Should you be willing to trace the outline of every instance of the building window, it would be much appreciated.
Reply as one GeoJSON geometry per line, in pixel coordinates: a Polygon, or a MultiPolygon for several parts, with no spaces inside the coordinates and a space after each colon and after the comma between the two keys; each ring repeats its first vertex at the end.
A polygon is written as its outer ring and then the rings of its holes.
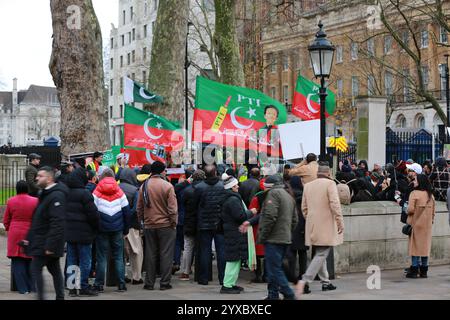
{"type": "Polygon", "coordinates": [[[416,115],[415,120],[415,127],[421,129],[425,128],[425,119],[423,115],[419,113],[420,114],[416,115]]]}
{"type": "Polygon", "coordinates": [[[114,63],[113,58],[110,58],[110,69],[113,70],[114,63]]]}
{"type": "Polygon", "coordinates": [[[287,102],[289,99],[288,100],[289,96],[289,88],[286,84],[284,87],[283,85],[283,102],[287,102]]]}
{"type": "Polygon", "coordinates": [[[393,93],[393,77],[392,73],[388,72],[385,72],[384,81],[385,89],[385,93],[387,96],[391,96],[393,93]]]}
{"type": "Polygon", "coordinates": [[[270,96],[275,99],[276,99],[276,89],[275,87],[271,87],[270,92],[270,96]]]}
{"type": "Polygon", "coordinates": [[[448,37],[447,30],[441,26],[440,27],[440,42],[443,43],[448,43],[448,37]]]}
{"type": "Polygon", "coordinates": [[[372,96],[375,95],[375,79],[373,75],[369,75],[368,78],[368,82],[367,86],[368,90],[368,96],[372,96]]]}
{"type": "MultiPolygon", "coordinates": [[[[403,31],[402,34],[402,41],[405,45],[405,46],[409,48],[409,31],[403,31]]],[[[405,51],[402,47],[401,51],[405,51]]]]}
{"type": "Polygon", "coordinates": [[[422,77],[423,83],[426,89],[428,87],[429,81],[429,70],[428,66],[422,66],[422,77]]]}
{"type": "Polygon", "coordinates": [[[128,53],[127,56],[127,65],[130,65],[131,57],[130,53],[128,53]]]}
{"type": "Polygon", "coordinates": [[[147,25],[144,25],[144,38],[147,38],[147,25]]]}
{"type": "Polygon", "coordinates": [[[147,17],[148,11],[148,3],[149,2],[145,1],[144,6],[144,17],[147,17]]]}
{"type": "Polygon", "coordinates": [[[110,41],[110,46],[112,50],[114,47],[114,38],[111,38],[110,41]]]}
{"type": "Polygon", "coordinates": [[[123,56],[120,56],[120,67],[123,67],[123,56]]]}
{"type": "Polygon", "coordinates": [[[410,90],[410,85],[408,80],[409,76],[409,69],[406,68],[402,70],[403,76],[403,92],[404,102],[409,102],[413,99],[412,98],[410,90]]]}
{"type": "Polygon", "coordinates": [[[337,87],[338,97],[341,98],[343,97],[343,81],[342,79],[338,79],[337,82],[337,87]]]}
{"type": "Polygon", "coordinates": [[[269,55],[271,56],[270,65],[270,69],[271,73],[275,73],[277,69],[277,60],[275,56],[274,55],[274,54],[269,55]]]}
{"type": "Polygon", "coordinates": [[[123,106],[121,103],[120,108],[120,118],[123,118],[123,106]]]}
{"type": "Polygon", "coordinates": [[[375,55],[375,51],[374,38],[370,38],[367,42],[367,48],[368,54],[371,58],[372,57],[375,55]]]}
{"type": "Polygon", "coordinates": [[[357,60],[358,58],[358,44],[356,42],[352,42],[351,45],[351,59],[353,60],[357,60]]]}
{"type": "Polygon", "coordinates": [[[113,117],[113,106],[110,106],[110,119],[114,118],[113,117]]]}
{"type": "Polygon", "coordinates": [[[122,22],[124,26],[126,23],[126,12],[124,9],[122,12],[122,19],[123,21],[122,22]]]}
{"type": "Polygon", "coordinates": [[[153,0],[153,9],[156,11],[158,7],[158,1],[157,0],[153,0]]]}
{"type": "Polygon", "coordinates": [[[135,73],[132,73],[131,78],[134,82],[135,80],[136,76],[135,78],[135,73]]]}
{"type": "Polygon", "coordinates": [[[110,79],[110,96],[113,96],[113,79],[110,79]]]}
{"type": "Polygon", "coordinates": [[[122,76],[120,79],[120,93],[118,94],[122,95],[123,93],[123,81],[124,83],[123,78],[122,76]]]}
{"type": "Polygon", "coordinates": [[[283,55],[283,71],[288,71],[289,67],[289,60],[287,55],[283,55]]]}
{"type": "Polygon", "coordinates": [[[125,46],[125,35],[122,35],[121,37],[122,47],[125,46]]]}
{"type": "Polygon", "coordinates": [[[343,61],[343,47],[341,46],[337,46],[336,51],[336,62],[338,63],[342,63],[343,61]]]}
{"type": "Polygon", "coordinates": [[[135,50],[133,50],[132,53],[132,63],[135,63],[135,50]]]}
{"type": "Polygon", "coordinates": [[[128,42],[130,45],[132,41],[132,37],[131,32],[128,32],[128,42]]]}
{"type": "Polygon", "coordinates": [[[155,27],[156,25],[154,20],[152,23],[152,35],[156,34],[155,33],[155,27]]]}
{"type": "Polygon", "coordinates": [[[400,114],[397,118],[396,123],[396,127],[399,128],[406,128],[406,124],[407,125],[405,116],[402,114],[400,114]]]}
{"type": "Polygon", "coordinates": [[[143,49],[143,57],[144,63],[147,58],[147,49],[145,46],[143,49]]]}
{"type": "Polygon", "coordinates": [[[392,36],[388,35],[384,37],[384,54],[389,54],[391,52],[392,46],[392,36]]]}
{"type": "Polygon", "coordinates": [[[146,71],[143,71],[142,74],[142,82],[144,85],[145,86],[146,86],[147,80],[147,75],[146,71]]]}
{"type": "Polygon", "coordinates": [[[421,48],[427,48],[428,46],[428,32],[427,30],[423,30],[422,32],[421,30],[421,48]]]}
{"type": "Polygon", "coordinates": [[[446,99],[446,79],[445,75],[446,71],[446,64],[439,64],[440,80],[440,88],[441,94],[440,96],[442,100],[446,99]]]}
{"type": "Polygon", "coordinates": [[[359,88],[358,77],[354,76],[352,76],[352,97],[354,97],[358,96],[359,92],[359,88]]]}
{"type": "Polygon", "coordinates": [[[134,12],[133,7],[130,7],[130,21],[133,21],[134,12]]]}
{"type": "Polygon", "coordinates": [[[134,27],[132,30],[132,40],[135,41],[135,40],[136,36],[135,38],[136,34],[135,29],[134,27]]]}

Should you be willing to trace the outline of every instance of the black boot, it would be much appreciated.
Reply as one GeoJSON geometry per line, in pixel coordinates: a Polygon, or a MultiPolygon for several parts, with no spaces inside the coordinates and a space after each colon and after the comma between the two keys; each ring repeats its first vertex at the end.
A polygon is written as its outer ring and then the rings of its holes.
{"type": "Polygon", "coordinates": [[[411,266],[406,274],[406,277],[409,278],[418,278],[418,276],[419,268],[416,266],[411,266]]]}
{"type": "Polygon", "coordinates": [[[420,276],[420,278],[427,278],[428,266],[420,266],[419,270],[420,276]]]}

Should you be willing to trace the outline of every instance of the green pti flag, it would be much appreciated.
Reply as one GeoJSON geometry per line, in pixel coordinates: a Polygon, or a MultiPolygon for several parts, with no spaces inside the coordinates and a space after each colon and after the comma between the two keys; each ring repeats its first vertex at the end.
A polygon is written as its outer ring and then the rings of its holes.
{"type": "Polygon", "coordinates": [[[234,137],[240,137],[246,140],[261,129],[268,128],[277,128],[276,125],[286,123],[287,119],[287,114],[285,106],[281,103],[257,90],[224,84],[217,82],[198,76],[196,84],[196,94],[194,115],[193,136],[193,141],[197,142],[212,143],[227,145],[233,143],[234,137]],[[273,106],[265,116],[265,108],[269,105],[273,106]]]}
{"type": "Polygon", "coordinates": [[[165,118],[143,110],[125,104],[124,131],[124,146],[129,147],[134,147],[148,149],[153,149],[159,146],[164,146],[167,151],[174,149],[178,149],[182,148],[184,139],[180,125],[165,118]]]}
{"type": "Polygon", "coordinates": [[[155,94],[149,92],[145,87],[129,78],[125,76],[124,81],[124,102],[127,103],[139,102],[140,103],[163,103],[163,98],[155,94]]]}
{"type": "Polygon", "coordinates": [[[112,146],[111,150],[108,150],[104,152],[103,156],[102,165],[107,166],[109,166],[108,167],[116,164],[116,157],[120,152],[120,146],[112,146]]]}
{"type": "MultiPolygon", "coordinates": [[[[320,105],[319,92],[320,86],[317,84],[299,75],[297,81],[296,89],[295,89],[293,102],[292,109],[292,113],[296,116],[304,120],[309,120],[320,119],[320,105]]],[[[325,116],[327,117],[333,114],[336,105],[335,94],[331,90],[327,89],[326,106],[325,116]]]]}

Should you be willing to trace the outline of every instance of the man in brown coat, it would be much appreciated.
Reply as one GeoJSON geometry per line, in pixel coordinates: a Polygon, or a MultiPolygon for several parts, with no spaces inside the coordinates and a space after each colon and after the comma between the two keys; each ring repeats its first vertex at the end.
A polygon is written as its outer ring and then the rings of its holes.
{"type": "Polygon", "coordinates": [[[178,215],[177,201],[174,188],[170,183],[164,180],[166,165],[156,160],[151,166],[151,176],[140,188],[137,207],[137,212],[139,221],[144,221],[145,255],[146,275],[144,289],[153,291],[156,278],[156,266],[157,256],[159,256],[161,277],[160,286],[160,290],[165,290],[173,288],[170,284],[175,244],[178,215]]]}
{"type": "Polygon", "coordinates": [[[317,174],[318,168],[317,157],[314,153],[309,153],[306,158],[292,169],[290,169],[289,174],[291,176],[298,176],[301,178],[303,186],[304,185],[316,179],[317,179],[317,174]]]}
{"type": "Polygon", "coordinates": [[[344,225],[340,202],[336,184],[330,177],[330,169],[328,164],[321,164],[318,168],[318,178],[315,180],[305,185],[302,200],[302,211],[306,220],[305,235],[305,245],[315,247],[316,253],[302,279],[297,285],[297,296],[299,297],[303,292],[306,283],[310,284],[318,274],[322,282],[322,291],[333,290],[337,288],[330,283],[326,262],[327,257],[330,251],[330,247],[333,247],[343,243],[343,235],[344,225]]]}

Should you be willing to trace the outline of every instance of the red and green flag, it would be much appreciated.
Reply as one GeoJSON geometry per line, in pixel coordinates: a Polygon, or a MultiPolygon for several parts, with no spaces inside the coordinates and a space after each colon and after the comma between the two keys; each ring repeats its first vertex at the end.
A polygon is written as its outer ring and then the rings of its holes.
{"type": "MultiPolygon", "coordinates": [[[[292,107],[292,114],[304,120],[309,120],[320,119],[320,114],[319,85],[299,75],[297,81],[296,89],[295,89],[292,107]]],[[[325,116],[327,117],[333,114],[336,104],[335,98],[335,94],[331,90],[327,89],[326,105],[325,116]]]]}
{"type": "Polygon", "coordinates": [[[184,143],[184,139],[180,125],[165,118],[154,114],[150,112],[138,109],[129,105],[125,104],[124,131],[124,146],[154,150],[161,145],[168,151],[181,149],[184,143]]]}
{"type": "Polygon", "coordinates": [[[264,112],[266,106],[272,105],[277,109],[278,113],[272,121],[274,121],[274,128],[279,124],[287,123],[287,114],[285,106],[278,101],[268,96],[257,90],[224,84],[217,82],[198,76],[196,84],[196,95],[194,115],[194,122],[192,136],[192,141],[196,142],[209,143],[228,146],[235,143],[236,138],[247,140],[261,129],[267,128],[270,123],[266,121],[264,112]]]}
{"type": "Polygon", "coordinates": [[[127,103],[139,102],[140,103],[163,103],[163,98],[156,94],[149,92],[143,85],[138,83],[127,77],[124,77],[124,102],[127,103]]]}
{"type": "Polygon", "coordinates": [[[163,156],[157,154],[157,150],[152,150],[141,148],[135,148],[125,147],[121,149],[122,153],[130,155],[129,156],[128,166],[132,167],[136,167],[136,166],[140,167],[146,164],[152,163],[155,161],[159,161],[165,163],[167,162],[163,156]]]}

